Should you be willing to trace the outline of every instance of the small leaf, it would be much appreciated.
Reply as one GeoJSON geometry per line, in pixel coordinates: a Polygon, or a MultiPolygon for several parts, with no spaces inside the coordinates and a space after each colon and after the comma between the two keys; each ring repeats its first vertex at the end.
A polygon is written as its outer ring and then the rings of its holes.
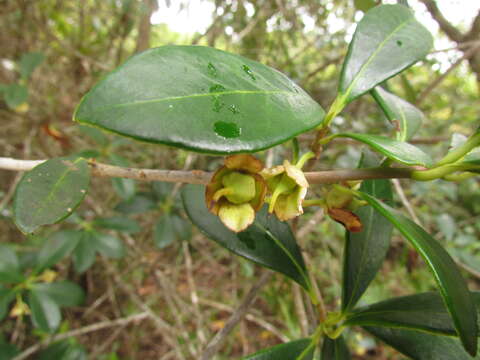
{"type": "Polygon", "coordinates": [[[56,303],[47,295],[41,292],[36,291],[32,289],[28,294],[29,304],[32,320],[34,325],[43,331],[51,333],[55,331],[58,327],[60,323],[61,319],[60,309],[56,303]]]}
{"type": "Polygon", "coordinates": [[[371,327],[363,327],[370,333],[394,348],[403,354],[413,359],[420,360],[470,360],[474,359],[479,360],[480,356],[473,358],[465,352],[460,343],[456,338],[444,336],[439,336],[422,332],[393,328],[371,327]]]}
{"type": "Polygon", "coordinates": [[[321,360],[350,360],[351,356],[348,348],[343,336],[341,336],[335,340],[325,337],[323,343],[321,353],[321,360]]]}
{"type": "Polygon", "coordinates": [[[94,226],[96,226],[107,229],[114,230],[122,232],[131,233],[135,233],[141,231],[140,226],[136,220],[125,217],[119,216],[113,216],[115,217],[103,218],[96,218],[93,223],[94,226]]]}
{"type": "Polygon", "coordinates": [[[37,67],[43,62],[45,57],[43,53],[37,52],[30,52],[22,55],[19,63],[21,78],[24,80],[28,80],[30,76],[35,69],[37,67]]]}
{"type": "Polygon", "coordinates": [[[426,167],[430,167],[433,163],[431,157],[420,149],[408,143],[395,140],[382,136],[365,134],[345,133],[338,133],[340,134],[335,134],[331,137],[342,137],[351,138],[369,146],[374,150],[380,153],[390,159],[406,165],[420,165],[426,167]]]}
{"type": "Polygon", "coordinates": [[[38,360],[87,360],[87,354],[83,346],[77,344],[73,344],[68,340],[63,340],[63,341],[55,343],[51,345],[42,351],[39,355],[38,360]]]}
{"type": "Polygon", "coordinates": [[[0,282],[7,283],[12,283],[21,282],[24,278],[21,272],[19,261],[16,253],[12,249],[11,247],[5,244],[0,244],[0,282]]]}
{"type": "Polygon", "coordinates": [[[5,86],[3,90],[3,95],[5,102],[10,109],[15,109],[27,102],[29,94],[27,86],[16,84],[11,84],[5,86]]]}
{"type": "MultiPolygon", "coordinates": [[[[388,250],[393,229],[392,224],[382,216],[371,206],[363,206],[356,213],[360,218],[363,227],[363,231],[355,233],[347,232],[344,253],[342,300],[342,311],[347,311],[355,305],[367,288],[380,268],[388,250]]],[[[363,180],[360,190],[373,196],[384,200],[388,202],[392,201],[393,197],[390,180],[363,180]]],[[[367,159],[365,154],[362,158],[360,167],[369,167],[378,165],[378,161],[367,159]]]]}
{"type": "Polygon", "coordinates": [[[174,213],[171,217],[172,219],[173,225],[175,232],[176,235],[179,240],[189,240],[192,236],[192,227],[191,223],[180,216],[175,214],[174,213]]]}
{"type": "Polygon", "coordinates": [[[387,117],[394,127],[398,127],[397,140],[402,141],[407,141],[411,139],[419,129],[425,117],[423,113],[413,105],[399,97],[393,94],[388,92],[379,86],[378,86],[372,90],[372,95],[387,117]]]}
{"type": "Polygon", "coordinates": [[[22,178],[17,187],[14,200],[14,221],[23,233],[31,233],[41,226],[56,223],[68,217],[82,201],[88,188],[90,179],[90,170],[87,161],[82,158],[73,159],[65,158],[57,158],[48,160],[29,171],[22,178]]]}
{"type": "Polygon", "coordinates": [[[36,267],[37,273],[56,264],[65,257],[70,255],[77,245],[81,238],[82,232],[74,230],[63,230],[55,233],[46,240],[42,246],[37,256],[36,267]]]}
{"type": "Polygon", "coordinates": [[[439,243],[419,226],[409,219],[393,210],[393,209],[367,194],[361,193],[361,197],[392,223],[415,248],[424,259],[426,263],[430,268],[438,285],[443,298],[454,323],[460,338],[465,348],[470,354],[475,355],[477,348],[477,315],[476,308],[465,281],[452,258],[439,243]]]}
{"type": "Polygon", "coordinates": [[[162,249],[168,246],[174,242],[176,238],[174,226],[172,221],[172,217],[165,213],[157,222],[154,229],[154,242],[156,246],[160,249],[162,249]]]}
{"type": "MultiPolygon", "coordinates": [[[[118,196],[125,200],[129,200],[135,195],[136,191],[136,184],[135,180],[127,178],[112,178],[111,181],[114,189],[118,196]]],[[[128,167],[129,165],[128,161],[124,158],[113,153],[110,157],[112,164],[119,166],[128,167]]]]}
{"type": "Polygon", "coordinates": [[[125,255],[125,248],[123,242],[118,238],[109,234],[99,233],[101,232],[96,232],[92,234],[96,240],[96,248],[103,256],[116,259],[121,258],[125,255]]]}
{"type": "Polygon", "coordinates": [[[143,213],[156,208],[157,204],[153,199],[153,194],[149,193],[139,193],[129,200],[125,200],[119,203],[115,208],[115,210],[124,214],[136,214],[143,213]]]}
{"type": "MultiPolygon", "coordinates": [[[[311,341],[310,339],[301,339],[282,344],[269,348],[243,358],[243,360],[295,360],[310,345],[311,341]]],[[[311,352],[305,356],[304,356],[302,360],[313,360],[314,347],[311,352]]]]}
{"type": "Polygon", "coordinates": [[[433,44],[433,38],[427,29],[414,19],[413,13],[407,7],[400,5],[381,5],[369,10],[358,24],[349,48],[342,70],[339,89],[340,96],[348,103],[373,88],[377,85],[407,68],[427,55],[433,44]]]}
{"type": "Polygon", "coordinates": [[[294,236],[288,224],[281,222],[274,216],[268,216],[266,207],[259,212],[253,224],[243,232],[237,233],[231,231],[222,224],[218,217],[210,213],[205,205],[204,194],[204,187],[197,185],[187,185],[182,188],[182,196],[185,209],[192,222],[197,226],[209,237],[232,252],[285,275],[293,279],[305,288],[309,288],[309,282],[304,262],[294,236]]]}
{"type": "Polygon", "coordinates": [[[80,240],[73,253],[73,260],[76,273],[83,273],[92,266],[95,261],[96,257],[97,241],[95,237],[91,232],[87,231],[83,231],[80,240]]]}
{"type": "MultiPolygon", "coordinates": [[[[8,312],[9,306],[11,302],[15,299],[15,293],[16,292],[11,289],[0,286],[0,321],[2,321],[8,312]]],[[[0,360],[1,358],[1,353],[0,355],[0,360]]]]}
{"type": "Polygon", "coordinates": [[[67,281],[58,281],[60,282],[46,283],[37,283],[32,286],[32,289],[47,296],[55,302],[58,306],[63,307],[78,306],[83,303],[85,298],[85,294],[82,288],[78,285],[74,283],[67,281]]]}
{"type": "Polygon", "coordinates": [[[152,189],[158,201],[164,201],[171,195],[173,188],[174,185],[171,183],[156,181],[152,183],[152,189]]]}
{"type": "Polygon", "coordinates": [[[259,63],[234,54],[203,46],[163,46],[148,50],[132,57],[93,88],[82,100],[75,112],[74,119],[79,122],[96,126],[139,140],[184,148],[195,151],[222,154],[246,152],[254,152],[271,147],[318,126],[323,121],[324,111],[309,95],[280,72],[259,63]]]}

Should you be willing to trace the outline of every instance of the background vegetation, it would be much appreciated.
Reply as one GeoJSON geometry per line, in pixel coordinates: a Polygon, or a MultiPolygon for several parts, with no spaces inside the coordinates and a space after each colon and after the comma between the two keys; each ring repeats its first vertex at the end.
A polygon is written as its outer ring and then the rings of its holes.
{"type": "MultiPolygon", "coordinates": [[[[173,7],[187,13],[193,1],[118,0],[95,1],[46,0],[0,0],[1,29],[0,36],[0,89],[3,95],[0,104],[0,154],[5,157],[42,159],[84,152],[100,161],[146,168],[215,170],[222,158],[196,155],[179,150],[139,143],[79,126],[71,121],[73,111],[82,96],[103,76],[138,51],[167,44],[195,44],[212,46],[246,56],[278,69],[294,80],[325,107],[332,102],[346,45],[353,32],[352,24],[362,16],[362,8],[376,1],[251,0],[201,1],[202,6],[212,10],[211,24],[202,33],[177,33],[164,24],[151,25],[150,18],[173,7]]],[[[98,255],[93,266],[79,275],[69,261],[58,262],[53,269],[60,280],[68,279],[82,286],[87,297],[82,305],[64,310],[60,334],[75,329],[86,330],[70,340],[83,346],[91,359],[199,359],[205,347],[226,322],[252,286],[265,271],[248,262],[232,256],[191,227],[185,217],[178,195],[178,186],[138,183],[128,180],[94,178],[89,194],[72,219],[60,228],[77,230],[94,227],[121,240],[126,249],[118,256],[98,255]],[[84,329],[93,324],[98,328],[84,329]]],[[[434,156],[445,151],[449,142],[446,135],[455,132],[470,135],[478,125],[480,81],[480,15],[468,14],[473,20],[460,23],[449,22],[432,0],[410,0],[410,5],[440,27],[436,42],[446,47],[438,48],[424,61],[388,83],[393,91],[424,110],[427,120],[414,141],[434,156]]],[[[479,180],[471,179],[457,185],[440,181],[421,183],[396,182],[397,202],[431,233],[444,243],[468,274],[473,291],[480,286],[479,232],[479,180]]],[[[221,348],[215,359],[230,359],[240,357],[263,347],[307,335],[309,310],[297,286],[275,275],[263,286],[245,318],[221,348]]],[[[321,211],[310,210],[294,225],[299,241],[329,308],[339,303],[343,228],[324,218],[321,211]]],[[[367,303],[395,296],[434,289],[434,284],[423,263],[399,236],[395,236],[386,263],[362,301],[367,303]]],[[[60,226],[50,227],[31,237],[24,237],[11,222],[11,197],[21,174],[0,170],[0,243],[12,243],[22,262],[59,231],[60,226]]],[[[374,133],[393,131],[371,100],[363,98],[351,104],[343,116],[336,119],[334,125],[338,129],[374,133]]],[[[7,316],[0,324],[2,340],[23,351],[47,338],[47,333],[33,329],[28,318],[7,316]]],[[[329,146],[317,169],[355,167],[361,152],[360,145],[337,140],[334,146],[329,146]]],[[[357,359],[401,359],[394,351],[378,345],[369,335],[347,337],[357,359]]],[[[290,150],[288,145],[270,150],[262,154],[267,163],[276,163],[290,150]]]]}

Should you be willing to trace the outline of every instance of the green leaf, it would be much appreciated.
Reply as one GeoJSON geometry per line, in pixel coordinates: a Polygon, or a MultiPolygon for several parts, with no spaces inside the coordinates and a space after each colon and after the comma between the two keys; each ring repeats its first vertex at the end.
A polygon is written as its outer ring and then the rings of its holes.
{"type": "Polygon", "coordinates": [[[38,360],[87,360],[87,354],[85,350],[81,345],[77,344],[73,344],[68,340],[63,340],[65,341],[58,342],[51,345],[42,351],[39,355],[38,360]]]}
{"type": "MultiPolygon", "coordinates": [[[[301,339],[282,344],[269,348],[243,358],[243,360],[284,360],[288,359],[290,360],[294,360],[310,345],[311,339],[301,339]]],[[[313,349],[308,355],[304,356],[303,360],[313,360],[313,349]]]]}
{"type": "MultiPolygon", "coordinates": [[[[112,178],[111,181],[114,189],[118,196],[125,200],[129,200],[135,195],[136,191],[136,184],[135,180],[127,178],[112,178]]],[[[111,154],[109,158],[113,164],[119,166],[128,167],[129,163],[126,159],[120,156],[115,154],[111,154]]]]}
{"type": "Polygon", "coordinates": [[[180,216],[175,214],[174,214],[171,216],[172,220],[174,229],[176,235],[179,240],[189,240],[192,236],[192,227],[191,223],[180,216]]]}
{"type": "Polygon", "coordinates": [[[84,134],[88,136],[94,140],[98,145],[102,146],[102,147],[107,145],[108,143],[108,139],[104,132],[94,127],[90,126],[79,125],[79,130],[84,134]]]}
{"type": "Polygon", "coordinates": [[[448,310],[451,315],[460,338],[466,350],[472,355],[476,354],[477,346],[477,313],[473,299],[470,295],[467,285],[454,261],[446,251],[432,236],[425,232],[422,228],[406,217],[398,213],[393,209],[367,194],[360,193],[361,197],[391,222],[400,232],[415,248],[424,259],[432,272],[437,283],[448,310]]]}
{"type": "Polygon", "coordinates": [[[413,359],[420,360],[465,360],[480,359],[478,355],[474,358],[467,354],[457,339],[451,337],[434,335],[416,331],[411,331],[402,329],[375,327],[363,327],[370,333],[383,341],[405,355],[413,359]]]}
{"type": "Polygon", "coordinates": [[[157,222],[154,229],[154,243],[159,249],[163,249],[171,244],[176,240],[176,236],[172,217],[165,213],[157,222]]]}
{"type": "Polygon", "coordinates": [[[388,92],[379,86],[371,91],[372,95],[387,117],[394,127],[398,127],[399,131],[397,133],[397,140],[402,141],[407,141],[411,139],[419,129],[425,117],[423,113],[413,105],[399,97],[393,94],[388,92]]]}
{"type": "Polygon", "coordinates": [[[101,232],[96,232],[92,234],[96,240],[96,248],[103,256],[116,259],[121,258],[125,255],[125,248],[123,242],[118,238],[109,234],[99,233],[101,232]]]}
{"type": "Polygon", "coordinates": [[[153,199],[153,194],[149,193],[139,193],[129,200],[125,200],[119,203],[115,208],[115,210],[124,214],[137,214],[146,212],[153,209],[157,207],[156,203],[153,199]]]}
{"type": "Polygon", "coordinates": [[[323,121],[324,111],[309,95],[280,72],[259,63],[234,54],[207,47],[197,46],[165,46],[148,50],[133,57],[98,84],[84,97],[75,112],[74,119],[79,122],[96,126],[139,140],[184,148],[195,151],[222,154],[246,152],[254,152],[271,147],[318,126],[323,121]]]}
{"type": "Polygon", "coordinates": [[[377,5],[376,1],[374,0],[354,0],[354,5],[357,10],[364,12],[366,12],[377,5]]]}
{"type": "Polygon", "coordinates": [[[341,336],[334,340],[329,338],[325,336],[324,339],[321,352],[321,360],[350,360],[351,358],[349,350],[343,336],[341,336]]]}
{"type": "Polygon", "coordinates": [[[427,55],[433,44],[433,38],[427,29],[415,20],[413,13],[407,7],[400,5],[380,5],[367,12],[357,26],[344,63],[340,79],[339,92],[346,104],[373,88],[377,85],[407,68],[427,55]]]}
{"type": "Polygon", "coordinates": [[[19,350],[13,345],[5,343],[0,343],[0,360],[11,360],[15,358],[19,353],[19,350]]]}
{"type": "Polygon", "coordinates": [[[43,62],[45,57],[43,53],[37,52],[30,52],[22,55],[19,63],[21,78],[24,80],[28,80],[30,76],[35,69],[37,67],[43,62]]]}
{"type": "MultiPolygon", "coordinates": [[[[363,294],[379,270],[388,250],[393,229],[392,224],[382,216],[371,206],[363,206],[355,213],[358,215],[363,226],[363,231],[356,233],[347,232],[345,245],[343,271],[342,302],[342,311],[346,312],[354,306],[363,294]]],[[[392,201],[393,197],[390,180],[366,180],[362,182],[360,190],[375,197],[380,198],[388,202],[392,201]]],[[[369,161],[363,156],[360,167],[368,167],[377,165],[378,161],[369,161]]]]}
{"type": "MultiPolygon", "coordinates": [[[[0,286],[0,321],[2,321],[6,315],[7,315],[10,303],[15,299],[15,293],[16,292],[11,289],[0,286]]],[[[1,360],[1,356],[0,354],[0,358],[1,360]]]]}
{"type": "Polygon", "coordinates": [[[46,240],[42,246],[37,256],[36,267],[37,273],[56,264],[62,259],[71,254],[80,240],[82,235],[82,231],[70,230],[63,230],[55,233],[46,240]]]}
{"type": "Polygon", "coordinates": [[[420,149],[406,142],[395,140],[382,136],[365,134],[345,133],[338,133],[340,134],[335,134],[330,138],[341,137],[350,138],[363,143],[390,159],[406,165],[419,165],[429,167],[433,164],[431,157],[420,149]]]}
{"type": "Polygon", "coordinates": [[[21,231],[25,233],[32,233],[40,226],[59,222],[69,216],[82,201],[88,189],[90,178],[90,170],[87,161],[82,158],[73,159],[65,158],[55,158],[42,163],[26,173],[19,182],[16,191],[13,205],[15,222],[21,231]]]}
{"type": "Polygon", "coordinates": [[[21,272],[19,261],[17,255],[13,249],[8,245],[4,244],[0,244],[0,282],[7,283],[12,283],[21,282],[24,278],[21,272]]]}
{"type": "Polygon", "coordinates": [[[114,230],[122,232],[131,233],[135,233],[141,230],[140,226],[136,220],[121,216],[113,216],[115,217],[103,218],[96,218],[93,223],[94,226],[96,226],[107,229],[114,230]]]}
{"type": "Polygon", "coordinates": [[[14,109],[18,108],[21,105],[27,102],[29,94],[27,86],[16,84],[10,84],[5,86],[3,90],[3,96],[5,101],[9,108],[14,109]]]}
{"type": "Polygon", "coordinates": [[[55,302],[58,306],[63,307],[78,306],[83,303],[85,298],[85,294],[82,288],[78,285],[74,283],[67,281],[58,281],[60,282],[46,283],[37,283],[32,286],[32,289],[47,296],[55,302]]]}
{"type": "Polygon", "coordinates": [[[33,289],[28,292],[29,306],[31,311],[31,315],[34,326],[46,332],[52,333],[57,329],[59,325],[61,320],[61,316],[59,307],[54,300],[53,300],[47,295],[42,292],[39,292],[33,289]]]}
{"type": "Polygon", "coordinates": [[[275,216],[269,216],[265,208],[257,214],[255,221],[251,226],[241,233],[234,233],[224,226],[217,216],[210,213],[206,207],[204,195],[204,187],[199,185],[187,185],[182,188],[182,196],[185,209],[192,222],[207,236],[237,255],[241,256],[290,277],[304,287],[309,289],[309,280],[303,259],[293,234],[287,223],[280,222],[275,216]]]}
{"type": "Polygon", "coordinates": [[[83,231],[80,240],[73,253],[73,260],[76,273],[82,273],[89,269],[94,263],[96,258],[97,240],[91,231],[83,231]]]}

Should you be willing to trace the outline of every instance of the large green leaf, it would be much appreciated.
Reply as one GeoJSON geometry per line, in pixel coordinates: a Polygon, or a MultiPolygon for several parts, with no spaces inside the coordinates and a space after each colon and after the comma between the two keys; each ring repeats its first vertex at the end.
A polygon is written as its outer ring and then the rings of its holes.
{"type": "MultiPolygon", "coordinates": [[[[347,311],[354,306],[367,288],[381,266],[389,247],[393,228],[392,224],[386,219],[378,214],[378,213],[372,206],[363,206],[356,213],[360,218],[363,225],[363,231],[356,233],[347,232],[345,245],[343,271],[342,302],[342,311],[347,311]]],[[[392,200],[393,197],[390,180],[367,180],[362,183],[360,190],[388,202],[392,200]]],[[[368,167],[377,165],[377,161],[369,161],[363,156],[362,158],[361,167],[368,167]]]]}
{"type": "Polygon", "coordinates": [[[424,119],[424,113],[410,103],[378,86],[371,91],[372,95],[378,104],[382,109],[389,120],[395,127],[398,127],[397,139],[400,141],[408,141],[413,137],[420,127],[424,119]]]}
{"type": "Polygon", "coordinates": [[[197,46],[164,46],[146,51],[133,57],[98,84],[84,97],[75,112],[74,119],[82,123],[89,124],[140,140],[185,148],[195,151],[221,154],[259,151],[283,142],[320,124],[324,116],[324,111],[311,97],[280,72],[259,63],[234,54],[207,47],[197,46]]]}
{"type": "MultiPolygon", "coordinates": [[[[295,360],[298,356],[302,354],[305,349],[310,345],[311,339],[302,339],[286,343],[269,348],[243,358],[243,360],[295,360]]],[[[302,360],[313,360],[313,349],[309,354],[304,356],[302,360]]]]}
{"type": "Polygon", "coordinates": [[[14,200],[14,221],[23,233],[31,233],[41,226],[58,222],[69,216],[82,201],[88,189],[90,178],[90,170],[87,161],[82,158],[73,159],[63,158],[56,158],[47,161],[37,166],[23,176],[17,187],[14,200]]]}
{"type": "Polygon", "coordinates": [[[342,70],[339,88],[340,97],[347,103],[375,87],[375,86],[400,72],[426,56],[433,44],[432,36],[426,28],[414,19],[413,13],[407,8],[401,5],[380,5],[367,12],[357,26],[355,33],[349,47],[348,52],[342,70]]]}
{"type": "Polygon", "coordinates": [[[406,142],[391,139],[387,137],[375,135],[350,133],[338,133],[340,134],[335,134],[331,137],[342,137],[354,139],[369,146],[374,150],[380,153],[390,159],[406,165],[419,165],[429,167],[433,164],[431,157],[420,149],[406,142]]]}
{"type": "Polygon", "coordinates": [[[32,289],[39,293],[45,294],[55,302],[58,306],[62,307],[77,306],[82,304],[84,300],[85,296],[83,289],[78,285],[74,283],[67,281],[58,281],[60,282],[46,283],[37,283],[32,286],[32,289]]]}
{"type": "Polygon", "coordinates": [[[320,360],[350,360],[351,356],[348,348],[343,336],[341,336],[335,340],[325,337],[322,345],[321,356],[320,360]]]}
{"type": "Polygon", "coordinates": [[[0,244],[0,282],[11,283],[19,282],[23,280],[23,276],[21,272],[19,261],[17,255],[13,249],[8,245],[4,244],[0,244]]]}
{"type": "Polygon", "coordinates": [[[442,246],[430,235],[419,226],[412,221],[401,214],[397,213],[387,205],[383,204],[378,200],[365,193],[360,193],[362,198],[366,201],[380,213],[389,220],[416,249],[424,259],[432,272],[437,283],[445,303],[452,318],[459,336],[466,350],[471,354],[476,354],[477,346],[477,313],[475,305],[466,283],[461,274],[454,261],[442,246]]]}
{"type": "Polygon", "coordinates": [[[59,325],[61,320],[61,316],[59,307],[56,302],[43,292],[39,292],[34,289],[31,289],[28,294],[29,305],[31,312],[32,321],[35,326],[44,331],[49,333],[53,332],[57,329],[59,325]]]}
{"type": "Polygon", "coordinates": [[[81,238],[83,232],[74,230],[63,230],[55,233],[46,240],[39,251],[36,262],[36,270],[39,272],[58,263],[62,259],[70,254],[74,250],[81,238]]]}
{"type": "Polygon", "coordinates": [[[463,349],[460,343],[456,338],[445,336],[434,335],[421,332],[402,329],[377,327],[369,327],[363,327],[369,332],[405,355],[416,360],[465,360],[480,359],[480,354],[473,358],[463,349]]]}
{"type": "Polygon", "coordinates": [[[304,262],[294,236],[288,224],[281,222],[274,216],[269,216],[265,208],[258,213],[254,223],[244,231],[239,233],[234,233],[224,226],[217,216],[210,213],[206,207],[204,196],[204,186],[196,185],[187,185],[182,188],[182,196],[185,209],[192,222],[197,226],[209,237],[232,252],[283,274],[291,278],[306,288],[310,286],[304,262]]]}

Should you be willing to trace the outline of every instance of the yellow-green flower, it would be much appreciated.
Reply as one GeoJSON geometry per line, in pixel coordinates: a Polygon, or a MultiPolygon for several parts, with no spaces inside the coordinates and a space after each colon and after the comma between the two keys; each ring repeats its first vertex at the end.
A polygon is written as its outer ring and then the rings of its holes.
{"type": "Polygon", "coordinates": [[[210,182],[207,186],[205,196],[207,208],[216,215],[218,215],[223,224],[233,231],[239,232],[244,230],[253,223],[255,216],[255,212],[259,210],[263,205],[266,192],[266,184],[263,178],[259,174],[263,167],[262,162],[251,155],[241,154],[229,156],[225,160],[225,164],[215,172],[210,182]]]}
{"type": "Polygon", "coordinates": [[[295,165],[293,165],[286,159],[282,165],[272,168],[263,170],[262,175],[266,180],[268,188],[272,195],[269,201],[269,212],[274,213],[280,220],[285,221],[289,220],[303,214],[303,210],[302,203],[307,192],[308,183],[301,169],[295,165]]]}

